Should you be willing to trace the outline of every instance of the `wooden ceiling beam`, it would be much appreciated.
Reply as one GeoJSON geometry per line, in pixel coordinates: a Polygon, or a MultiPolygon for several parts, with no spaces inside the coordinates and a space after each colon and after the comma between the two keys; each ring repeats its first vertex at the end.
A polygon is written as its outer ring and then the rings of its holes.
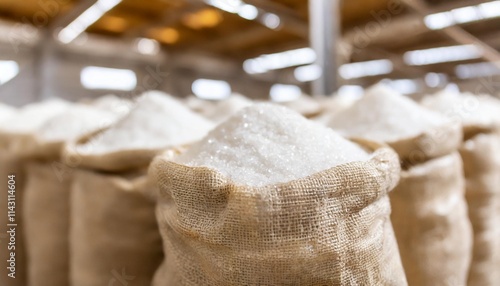
{"type": "Polygon", "coordinates": [[[251,28],[234,34],[234,35],[227,37],[223,37],[212,41],[206,44],[202,45],[201,49],[206,49],[214,51],[232,49],[241,47],[260,41],[265,37],[262,36],[273,32],[265,30],[265,28],[258,26],[251,28]]]}

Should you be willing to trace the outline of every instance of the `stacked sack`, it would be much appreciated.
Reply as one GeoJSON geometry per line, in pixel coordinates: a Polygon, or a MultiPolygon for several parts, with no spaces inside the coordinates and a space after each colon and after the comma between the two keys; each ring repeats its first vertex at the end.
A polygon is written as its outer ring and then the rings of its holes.
{"type": "Polygon", "coordinates": [[[19,151],[29,158],[26,163],[26,183],[24,193],[24,205],[23,214],[28,272],[26,285],[35,286],[60,286],[69,285],[69,242],[71,185],[73,176],[72,169],[62,163],[60,157],[65,143],[78,137],[108,126],[117,119],[113,113],[103,111],[91,106],[80,104],[73,104],[65,111],[50,118],[30,136],[26,137],[22,144],[18,145],[19,151]]]}
{"type": "Polygon", "coordinates": [[[70,243],[70,261],[71,269],[70,284],[77,286],[112,285],[116,283],[126,283],[132,285],[149,285],[155,271],[163,259],[162,243],[154,212],[155,205],[154,194],[145,174],[148,166],[153,157],[167,148],[178,148],[202,138],[212,127],[212,123],[193,113],[176,100],[165,94],[158,92],[149,92],[139,98],[129,113],[110,127],[82,137],[67,145],[64,156],[65,164],[78,168],[74,173],[74,181],[72,187],[70,243]]]}
{"type": "Polygon", "coordinates": [[[303,94],[297,98],[291,101],[285,101],[281,102],[278,98],[278,103],[299,113],[307,118],[311,118],[317,116],[322,112],[323,108],[320,102],[319,102],[310,96],[303,94]]]}
{"type": "Polygon", "coordinates": [[[349,137],[359,137],[387,143],[398,153],[402,166],[401,180],[390,195],[392,209],[391,220],[393,224],[404,268],[409,285],[448,285],[453,286],[466,285],[472,241],[471,228],[467,213],[467,207],[464,195],[464,181],[462,171],[462,163],[458,151],[462,137],[462,131],[459,125],[438,114],[426,109],[380,84],[367,90],[365,96],[349,108],[333,116],[329,126],[349,137]]]}
{"type": "Polygon", "coordinates": [[[150,167],[150,175],[158,188],[157,217],[164,242],[166,260],[155,275],[153,285],[371,285],[407,285],[389,216],[390,208],[388,194],[398,182],[400,169],[397,155],[386,146],[366,141],[352,142],[284,107],[266,104],[256,104],[242,110],[218,126],[199,142],[193,145],[184,153],[175,157],[168,154],[157,157],[150,167]]]}
{"type": "Polygon", "coordinates": [[[472,259],[468,276],[468,285],[498,285],[500,278],[500,136],[498,132],[500,115],[500,101],[489,96],[477,96],[470,94],[459,94],[444,91],[438,94],[425,97],[422,101],[423,105],[437,111],[450,118],[457,121],[463,126],[464,138],[460,150],[464,165],[464,170],[466,181],[466,194],[469,216],[474,233],[472,259]]]}
{"type": "Polygon", "coordinates": [[[8,236],[0,238],[0,246],[2,250],[0,253],[0,285],[18,286],[26,286],[26,281],[27,267],[25,254],[24,237],[24,232],[25,224],[22,217],[23,210],[24,186],[25,181],[24,168],[25,163],[29,156],[23,148],[27,139],[31,137],[33,133],[51,117],[64,111],[70,105],[60,100],[50,100],[42,102],[30,104],[18,110],[13,111],[2,110],[2,120],[0,123],[0,173],[3,182],[0,186],[1,198],[0,213],[2,214],[0,222],[0,233],[8,236]],[[15,175],[14,180],[15,192],[8,188],[7,179],[9,175],[15,175]],[[15,216],[11,221],[7,215],[8,211],[15,211],[15,216]],[[7,224],[14,224],[15,232],[7,233],[12,227],[7,224]],[[8,204],[10,194],[12,203],[15,195],[15,209],[13,204],[8,204]],[[15,245],[7,246],[15,238],[15,245]],[[11,257],[11,253],[15,253],[15,257],[11,257]],[[11,233],[16,236],[11,237],[11,233]],[[7,276],[10,272],[12,276],[7,276]]]}
{"type": "Polygon", "coordinates": [[[238,111],[253,104],[253,101],[246,97],[240,94],[234,93],[231,96],[214,104],[210,109],[204,113],[205,117],[209,118],[211,120],[216,123],[220,123],[222,122],[238,111]]]}

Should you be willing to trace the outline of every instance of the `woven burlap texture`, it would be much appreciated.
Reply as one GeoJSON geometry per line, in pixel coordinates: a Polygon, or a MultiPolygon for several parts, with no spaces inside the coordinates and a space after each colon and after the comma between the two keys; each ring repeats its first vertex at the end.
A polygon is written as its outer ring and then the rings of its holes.
{"type": "Polygon", "coordinates": [[[466,134],[468,138],[460,149],[460,153],[464,162],[464,170],[466,181],[466,197],[468,205],[468,211],[474,234],[473,245],[473,252],[471,264],[469,271],[468,285],[494,286],[500,284],[500,136],[492,132],[486,133],[481,132],[473,135],[466,134]]]}
{"type": "Polygon", "coordinates": [[[74,172],[74,178],[72,186],[71,210],[70,247],[70,278],[72,286],[120,285],[137,286],[150,285],[155,271],[163,259],[162,241],[155,218],[155,203],[147,196],[145,172],[125,175],[102,174],[90,171],[78,170],[74,172]]]}
{"type": "Polygon", "coordinates": [[[399,184],[390,195],[392,208],[391,218],[409,285],[444,285],[455,286],[466,285],[467,270],[469,266],[472,240],[471,227],[467,215],[467,208],[464,195],[465,189],[460,155],[456,152],[449,155],[434,159],[402,171],[399,184]]]}
{"type": "Polygon", "coordinates": [[[397,155],[388,148],[366,142],[366,148],[376,149],[371,159],[365,162],[354,162],[337,166],[310,176],[289,182],[258,187],[239,185],[217,171],[204,167],[193,167],[177,164],[161,157],[156,158],[150,168],[150,176],[158,183],[159,201],[157,208],[157,216],[164,241],[165,250],[168,254],[162,266],[155,275],[154,286],[174,285],[407,285],[389,217],[391,208],[387,194],[397,184],[400,169],[397,155]]]}
{"type": "Polygon", "coordinates": [[[27,179],[24,197],[24,206],[23,215],[25,230],[25,239],[28,268],[28,286],[62,286],[69,285],[69,232],[70,214],[69,205],[71,176],[68,172],[62,177],[50,162],[41,162],[33,161],[26,164],[26,173],[27,179]]]}
{"type": "Polygon", "coordinates": [[[0,285],[19,286],[26,286],[26,265],[24,241],[24,235],[23,231],[24,223],[22,219],[23,202],[23,193],[25,177],[24,176],[24,164],[23,160],[4,149],[0,149],[0,174],[1,178],[0,189],[1,196],[0,201],[0,233],[3,237],[0,237],[0,285]],[[8,244],[10,241],[10,235],[6,232],[11,228],[7,225],[10,223],[16,223],[15,240],[15,253],[16,267],[15,280],[7,276],[9,264],[7,261],[9,259],[11,250],[8,250],[8,244]],[[9,222],[7,214],[8,212],[8,176],[15,173],[16,218],[16,222],[9,222]]]}

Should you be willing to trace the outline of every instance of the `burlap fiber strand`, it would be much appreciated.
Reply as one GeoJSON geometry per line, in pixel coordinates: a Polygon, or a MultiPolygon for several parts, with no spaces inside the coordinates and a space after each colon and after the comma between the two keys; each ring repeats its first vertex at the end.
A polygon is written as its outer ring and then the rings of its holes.
{"type": "Polygon", "coordinates": [[[466,285],[467,270],[469,266],[472,240],[470,223],[467,217],[467,208],[464,196],[465,187],[462,172],[462,164],[460,155],[456,152],[449,155],[434,159],[402,171],[399,184],[390,195],[392,208],[391,218],[409,285],[444,285],[455,286],[466,285]]]}
{"type": "Polygon", "coordinates": [[[32,161],[27,163],[26,168],[27,179],[24,197],[24,204],[23,217],[25,222],[26,244],[28,271],[28,286],[62,286],[69,285],[69,229],[70,217],[69,204],[71,177],[70,173],[61,174],[53,166],[51,162],[32,161]]]}
{"type": "Polygon", "coordinates": [[[1,196],[0,201],[0,235],[0,245],[1,249],[0,254],[0,285],[19,286],[26,286],[26,264],[23,234],[24,223],[21,215],[23,207],[22,205],[24,182],[24,164],[22,160],[4,149],[0,149],[0,174],[1,178],[0,189],[1,196]],[[15,222],[9,222],[7,214],[8,212],[8,197],[9,193],[8,180],[8,176],[15,174],[15,222]],[[18,225],[15,228],[15,249],[9,250],[10,234],[6,233],[11,227],[7,225],[13,223],[18,225]],[[8,277],[10,263],[6,261],[10,258],[10,252],[15,252],[15,278],[8,277]]]}
{"type": "Polygon", "coordinates": [[[471,221],[474,234],[472,262],[469,270],[468,285],[494,286],[500,284],[500,136],[491,130],[489,132],[469,129],[466,133],[466,140],[460,149],[460,153],[464,162],[464,170],[466,181],[466,196],[470,221],[471,221]]]}
{"type": "Polygon", "coordinates": [[[147,178],[143,172],[126,175],[113,175],[81,170],[74,172],[71,201],[70,258],[70,278],[72,286],[94,286],[121,285],[136,286],[150,285],[154,273],[163,259],[162,242],[154,212],[155,205],[152,199],[148,197],[147,178]]]}
{"type": "Polygon", "coordinates": [[[407,285],[390,221],[390,203],[387,195],[398,182],[400,167],[396,154],[388,148],[366,142],[364,146],[370,149],[377,149],[369,161],[343,164],[307,177],[284,183],[259,187],[239,185],[217,171],[204,167],[191,167],[174,163],[163,157],[157,157],[150,167],[150,176],[157,181],[160,196],[157,208],[157,216],[164,241],[165,250],[168,254],[162,266],[155,275],[154,286],[173,285],[402,285],[407,285]]]}

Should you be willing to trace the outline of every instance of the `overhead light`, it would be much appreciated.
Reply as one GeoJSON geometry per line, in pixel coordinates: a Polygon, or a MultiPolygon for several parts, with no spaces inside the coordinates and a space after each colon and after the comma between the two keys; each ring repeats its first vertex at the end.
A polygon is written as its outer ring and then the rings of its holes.
{"type": "Polygon", "coordinates": [[[272,70],[281,69],[289,67],[311,64],[316,60],[316,55],[313,49],[309,48],[301,48],[299,49],[291,50],[283,52],[272,54],[268,54],[262,55],[256,58],[246,60],[243,64],[243,68],[247,73],[252,74],[264,73],[272,70]]]}
{"type": "Polygon", "coordinates": [[[151,30],[148,34],[151,38],[154,38],[163,43],[168,44],[173,44],[177,42],[178,41],[180,36],[178,31],[176,29],[167,27],[168,28],[155,28],[151,30]]]}
{"type": "Polygon", "coordinates": [[[322,74],[322,70],[320,66],[318,65],[306,65],[308,66],[303,66],[299,67],[294,70],[294,75],[297,80],[301,82],[307,82],[315,80],[319,78],[322,74]]]}
{"type": "Polygon", "coordinates": [[[267,13],[262,16],[262,23],[267,27],[271,29],[275,29],[279,28],[281,22],[280,17],[275,14],[271,13],[267,13]]]}
{"type": "Polygon", "coordinates": [[[1,61],[0,62],[0,85],[2,85],[9,81],[16,76],[19,72],[19,66],[17,62],[16,61],[6,60],[8,61],[3,60],[1,61]]]}
{"type": "Polygon", "coordinates": [[[222,10],[231,13],[238,13],[239,10],[242,5],[243,7],[243,2],[239,0],[205,0],[205,2],[209,5],[213,6],[222,10]]]}
{"type": "Polygon", "coordinates": [[[407,64],[412,65],[427,65],[439,63],[448,62],[460,61],[479,58],[482,56],[481,50],[474,45],[460,45],[458,46],[453,46],[434,48],[422,50],[411,51],[404,53],[404,59],[407,64]]]}
{"type": "Polygon", "coordinates": [[[212,9],[203,9],[203,10],[193,13],[187,15],[182,18],[183,23],[187,26],[193,29],[198,29],[209,28],[217,26],[222,20],[222,16],[218,10],[212,9]]]}
{"type": "Polygon", "coordinates": [[[391,61],[387,59],[382,59],[378,60],[352,63],[341,65],[339,68],[339,73],[342,78],[347,79],[359,78],[378,75],[387,74],[391,73],[393,70],[393,65],[391,61]]]}
{"type": "Polygon", "coordinates": [[[254,6],[252,5],[246,4],[242,6],[241,7],[238,11],[238,15],[243,18],[249,20],[253,20],[257,18],[259,13],[258,9],[254,6]]]}
{"type": "Polygon", "coordinates": [[[448,79],[447,75],[442,73],[436,73],[432,72],[426,74],[424,80],[427,86],[433,88],[434,88],[445,85],[447,83],[448,79]]]}
{"type": "Polygon", "coordinates": [[[469,6],[467,7],[459,8],[451,10],[452,18],[458,23],[466,23],[475,21],[483,19],[483,17],[480,12],[478,7],[474,6],[469,6]]]}
{"type": "Polygon", "coordinates": [[[478,5],[480,12],[483,16],[485,18],[492,18],[499,17],[500,15],[500,1],[493,1],[489,2],[478,5]]]}
{"type": "Polygon", "coordinates": [[[500,1],[498,0],[477,5],[458,8],[443,12],[428,15],[424,18],[424,22],[427,27],[434,30],[445,28],[457,24],[467,23],[485,19],[494,18],[500,16],[500,1]]]}
{"type": "Polygon", "coordinates": [[[229,83],[225,81],[218,80],[204,79],[198,79],[193,82],[192,87],[193,92],[198,98],[210,100],[221,100],[227,98],[231,95],[231,87],[229,83]]]}
{"type": "Polygon", "coordinates": [[[458,65],[455,69],[455,73],[459,79],[466,79],[484,77],[492,76],[496,75],[500,75],[500,63],[495,64],[495,63],[484,62],[480,63],[468,64],[458,65]]]}
{"type": "Polygon", "coordinates": [[[160,49],[160,44],[156,40],[145,38],[139,38],[136,42],[138,52],[145,55],[155,55],[159,53],[160,49]]]}
{"type": "Polygon", "coordinates": [[[449,12],[444,12],[442,13],[432,14],[425,17],[424,20],[425,25],[429,28],[435,30],[444,28],[453,25],[454,23],[453,15],[449,12]]]}
{"type": "Polygon", "coordinates": [[[122,1],[120,0],[99,0],[90,7],[79,16],[72,22],[67,26],[60,31],[58,35],[59,41],[66,44],[71,42],[87,29],[91,25],[94,23],[106,13],[122,1]]]}
{"type": "Polygon", "coordinates": [[[302,95],[302,91],[301,90],[298,86],[292,85],[279,84],[275,84],[271,87],[270,92],[270,97],[272,101],[277,102],[288,102],[293,101],[297,99],[302,95]]]}
{"type": "Polygon", "coordinates": [[[90,89],[122,90],[127,91],[133,90],[136,86],[137,82],[137,78],[135,72],[131,70],[127,69],[121,69],[109,68],[93,66],[88,66],[83,68],[80,75],[80,79],[81,83],[85,88],[90,89]]]}
{"type": "Polygon", "coordinates": [[[400,79],[394,80],[386,79],[382,81],[382,82],[386,84],[392,88],[393,89],[402,94],[411,94],[415,93],[419,91],[421,86],[420,81],[411,79],[400,79]]]}

